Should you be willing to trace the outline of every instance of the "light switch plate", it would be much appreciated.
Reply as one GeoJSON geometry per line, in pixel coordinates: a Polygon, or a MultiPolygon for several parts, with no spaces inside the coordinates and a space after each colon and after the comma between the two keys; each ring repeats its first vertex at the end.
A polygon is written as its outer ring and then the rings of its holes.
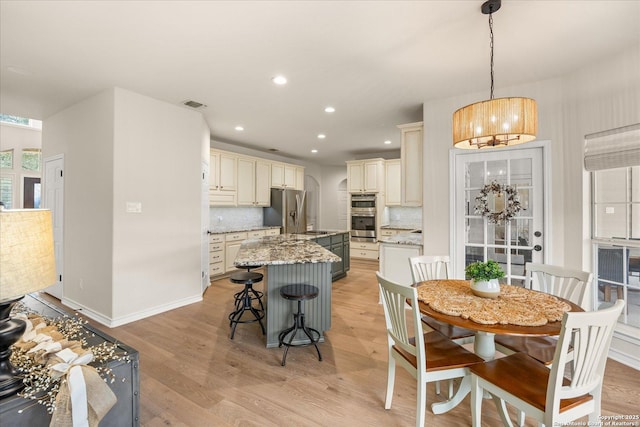
{"type": "Polygon", "coordinates": [[[141,202],[127,202],[126,205],[126,212],[129,213],[142,213],[142,206],[141,202]]]}

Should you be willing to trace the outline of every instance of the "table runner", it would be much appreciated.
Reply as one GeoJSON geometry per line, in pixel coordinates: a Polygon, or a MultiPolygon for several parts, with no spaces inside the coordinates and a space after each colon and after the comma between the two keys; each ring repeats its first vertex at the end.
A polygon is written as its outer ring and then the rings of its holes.
{"type": "Polygon", "coordinates": [[[483,324],[507,324],[523,326],[539,326],[555,321],[561,320],[564,312],[570,311],[572,306],[552,295],[527,289],[512,285],[500,285],[501,291],[500,296],[494,299],[478,297],[471,292],[469,281],[463,280],[434,280],[421,283],[417,288],[419,300],[427,304],[434,310],[447,315],[457,316],[483,324]]]}

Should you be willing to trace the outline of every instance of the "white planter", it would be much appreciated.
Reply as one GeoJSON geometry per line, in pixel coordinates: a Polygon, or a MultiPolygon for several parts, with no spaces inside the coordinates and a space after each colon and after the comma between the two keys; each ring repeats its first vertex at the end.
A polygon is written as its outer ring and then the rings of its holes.
{"type": "Polygon", "coordinates": [[[488,281],[476,281],[472,278],[470,285],[471,290],[475,295],[486,298],[497,298],[500,294],[500,285],[498,279],[491,279],[488,281]]]}

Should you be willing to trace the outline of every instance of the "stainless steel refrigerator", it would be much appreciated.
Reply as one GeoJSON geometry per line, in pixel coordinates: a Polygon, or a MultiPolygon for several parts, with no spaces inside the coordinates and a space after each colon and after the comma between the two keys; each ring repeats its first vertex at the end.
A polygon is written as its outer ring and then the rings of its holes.
{"type": "Polygon", "coordinates": [[[281,226],[281,233],[305,233],[306,229],[306,205],[305,200],[306,192],[301,190],[285,189],[281,189],[271,188],[271,206],[263,208],[263,220],[265,226],[281,226]]]}

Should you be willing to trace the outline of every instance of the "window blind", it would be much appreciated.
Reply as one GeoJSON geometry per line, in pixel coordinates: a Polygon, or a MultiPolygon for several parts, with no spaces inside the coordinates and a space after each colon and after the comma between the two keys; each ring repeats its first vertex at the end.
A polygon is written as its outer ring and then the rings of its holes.
{"type": "Polygon", "coordinates": [[[592,171],[634,166],[640,166],[640,123],[632,125],[596,133],[585,136],[585,145],[584,166],[587,171],[592,171]]]}

